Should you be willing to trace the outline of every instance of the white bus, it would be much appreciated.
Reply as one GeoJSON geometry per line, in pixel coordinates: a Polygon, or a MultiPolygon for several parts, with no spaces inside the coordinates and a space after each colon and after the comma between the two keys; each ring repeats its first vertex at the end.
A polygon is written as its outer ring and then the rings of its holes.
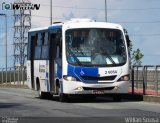
{"type": "Polygon", "coordinates": [[[115,100],[120,100],[121,94],[128,93],[129,81],[129,56],[128,51],[129,39],[127,34],[125,30],[120,25],[111,23],[101,22],[97,22],[90,19],[71,19],[70,21],[63,23],[55,23],[52,25],[47,27],[31,29],[28,34],[27,67],[27,79],[29,88],[33,89],[38,91],[41,99],[48,95],[58,95],[60,101],[67,101],[70,96],[87,95],[95,96],[100,95],[112,95],[115,100]]]}

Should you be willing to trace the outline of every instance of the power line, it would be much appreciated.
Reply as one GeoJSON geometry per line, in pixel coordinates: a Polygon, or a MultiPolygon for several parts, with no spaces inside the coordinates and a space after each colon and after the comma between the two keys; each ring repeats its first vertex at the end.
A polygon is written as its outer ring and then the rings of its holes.
{"type": "MultiPolygon", "coordinates": [[[[51,17],[45,16],[33,15],[31,15],[31,16],[43,18],[49,18],[51,17]]],[[[57,18],[53,17],[51,18],[56,19],[63,19],[65,18],[61,18],[55,17],[57,18]]],[[[67,20],[66,18],[65,20],[67,20]]]]}
{"type": "Polygon", "coordinates": [[[153,34],[130,34],[130,36],[148,36],[146,37],[151,36],[149,37],[156,36],[160,36],[160,33],[157,33],[153,34]]]}
{"type": "MultiPolygon", "coordinates": [[[[13,27],[7,27],[7,29],[13,29],[13,27]]],[[[3,29],[5,30],[5,28],[0,28],[0,30],[4,30],[3,29]]]]}
{"type": "Polygon", "coordinates": [[[158,21],[111,21],[114,23],[160,23],[160,20],[156,20],[158,21]]]}
{"type": "MultiPolygon", "coordinates": [[[[0,58],[3,58],[7,56],[5,56],[1,56],[0,58]]],[[[8,55],[7,57],[14,57],[9,55],[8,55]]]]}
{"type": "Polygon", "coordinates": [[[160,56],[160,54],[144,54],[144,56],[160,56]]]}
{"type": "MultiPolygon", "coordinates": [[[[138,21],[140,22],[136,21],[129,21],[131,22],[127,21],[129,22],[125,21],[111,21],[114,23],[160,23],[160,20],[156,20],[158,21],[138,21]]],[[[36,17],[47,18],[51,18],[46,16],[33,15],[32,16],[36,17]]],[[[65,19],[63,18],[52,18],[55,19],[65,19]]]]}
{"type": "MultiPolygon", "coordinates": [[[[12,45],[14,44],[7,44],[7,46],[13,46],[12,45]]],[[[0,46],[6,46],[5,44],[0,44],[0,46]]]]}
{"type": "MultiPolygon", "coordinates": [[[[160,10],[160,8],[136,8],[134,9],[135,8],[131,9],[133,8],[129,9],[131,8],[126,8],[122,9],[122,8],[119,9],[115,8],[117,9],[111,8],[107,8],[107,10],[114,10],[118,11],[116,10],[121,11],[138,11],[151,10],[160,10]]],[[[65,8],[76,9],[80,9],[85,10],[83,9],[88,10],[106,10],[103,8],[87,8],[72,6],[62,6],[56,5],[52,5],[52,7],[59,8],[65,8]]],[[[40,4],[43,6],[47,6],[47,7],[51,5],[47,4],[40,4]]]]}

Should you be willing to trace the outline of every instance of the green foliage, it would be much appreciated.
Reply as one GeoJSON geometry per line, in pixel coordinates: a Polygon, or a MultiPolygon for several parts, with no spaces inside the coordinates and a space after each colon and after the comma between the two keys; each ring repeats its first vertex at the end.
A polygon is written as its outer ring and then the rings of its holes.
{"type": "Polygon", "coordinates": [[[131,64],[134,65],[141,65],[142,63],[142,61],[141,61],[144,56],[141,52],[140,49],[137,49],[133,51],[132,52],[133,46],[131,39],[130,42],[129,51],[131,55],[130,58],[131,56],[131,64]]]}
{"type": "Polygon", "coordinates": [[[134,50],[132,54],[133,60],[133,65],[141,65],[142,61],[141,63],[141,59],[145,56],[141,53],[140,49],[136,49],[138,50],[134,50]]]}

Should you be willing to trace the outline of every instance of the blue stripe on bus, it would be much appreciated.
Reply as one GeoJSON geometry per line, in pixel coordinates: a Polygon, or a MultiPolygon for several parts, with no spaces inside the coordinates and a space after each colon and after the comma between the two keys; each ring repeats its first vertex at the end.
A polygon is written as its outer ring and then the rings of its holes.
{"type": "Polygon", "coordinates": [[[48,78],[48,72],[46,72],[46,78],[48,78]]]}
{"type": "Polygon", "coordinates": [[[59,79],[63,78],[62,77],[62,67],[58,65],[57,66],[57,73],[56,74],[59,79]]]}
{"type": "Polygon", "coordinates": [[[55,26],[49,26],[48,29],[57,29],[62,28],[62,25],[59,25],[55,26]]]}
{"type": "Polygon", "coordinates": [[[66,73],[70,76],[76,77],[77,78],[83,82],[86,83],[98,83],[98,81],[96,80],[85,80],[82,78],[83,76],[90,77],[97,77],[98,75],[98,68],[94,67],[94,68],[87,67],[83,67],[75,66],[68,65],[68,73],[66,73]]]}

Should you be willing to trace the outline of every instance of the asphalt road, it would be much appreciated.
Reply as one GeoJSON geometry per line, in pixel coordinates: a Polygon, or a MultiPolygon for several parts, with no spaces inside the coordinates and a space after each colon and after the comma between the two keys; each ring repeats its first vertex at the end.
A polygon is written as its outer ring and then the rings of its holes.
{"type": "Polygon", "coordinates": [[[51,122],[63,122],[68,123],[66,122],[73,123],[71,122],[78,123],[82,123],[80,122],[87,123],[91,122],[94,123],[107,123],[108,120],[109,122],[110,123],[119,123],[123,122],[125,123],[129,122],[134,123],[160,123],[160,104],[143,102],[144,101],[137,101],[123,100],[120,102],[115,102],[108,98],[100,97],[95,100],[91,101],[83,101],[80,99],[73,99],[72,102],[68,103],[63,103],[59,102],[55,99],[48,100],[40,99],[37,96],[37,92],[28,89],[12,88],[2,88],[1,86],[0,91],[0,122],[5,123],[10,123],[33,122],[46,122],[44,123],[51,122]]]}

